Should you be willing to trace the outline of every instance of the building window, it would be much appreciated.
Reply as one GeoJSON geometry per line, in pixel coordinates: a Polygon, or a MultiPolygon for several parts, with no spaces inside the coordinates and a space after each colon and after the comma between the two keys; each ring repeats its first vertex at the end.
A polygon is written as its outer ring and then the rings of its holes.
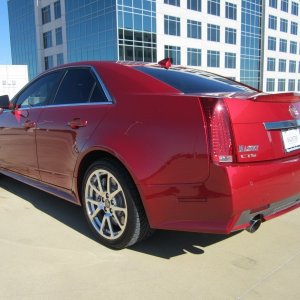
{"type": "Polygon", "coordinates": [[[176,17],[170,16],[165,15],[164,18],[164,30],[165,34],[171,35],[180,36],[180,18],[176,17]]]}
{"type": "Polygon", "coordinates": [[[220,16],[220,0],[208,0],[207,3],[207,10],[208,14],[219,16],[220,16]]]}
{"type": "Polygon", "coordinates": [[[275,71],[275,66],[276,62],[275,58],[268,58],[267,61],[267,71],[275,71]]]}
{"type": "Polygon", "coordinates": [[[298,80],[298,91],[300,91],[300,80],[298,80]]]}
{"type": "Polygon", "coordinates": [[[278,71],[281,72],[286,72],[286,60],[284,59],[279,59],[279,64],[278,71]]]}
{"type": "Polygon", "coordinates": [[[284,79],[278,79],[278,91],[285,91],[285,84],[286,80],[284,79]]]}
{"type": "Polygon", "coordinates": [[[225,43],[232,44],[236,44],[236,29],[231,28],[227,28],[226,26],[225,31],[225,43]]]}
{"type": "Polygon", "coordinates": [[[273,29],[276,30],[277,28],[277,17],[272,15],[269,15],[269,20],[268,27],[269,29],[273,29]]]}
{"type": "Polygon", "coordinates": [[[277,8],[277,0],[269,0],[269,6],[275,8],[277,8]]]}
{"type": "Polygon", "coordinates": [[[288,91],[295,91],[295,80],[293,79],[289,79],[288,82],[288,91]]]}
{"type": "Polygon", "coordinates": [[[236,20],[237,20],[237,5],[229,2],[225,2],[225,17],[229,19],[236,20]]]}
{"type": "Polygon", "coordinates": [[[62,36],[62,27],[58,27],[60,28],[56,28],[55,32],[56,36],[56,45],[61,45],[63,41],[62,36]]]}
{"type": "Polygon", "coordinates": [[[201,39],[201,22],[191,20],[187,20],[187,35],[188,37],[197,39],[201,39]]]}
{"type": "Polygon", "coordinates": [[[268,50],[276,51],[276,38],[274,37],[268,37],[268,50]]]}
{"type": "Polygon", "coordinates": [[[297,54],[297,42],[293,41],[290,41],[290,53],[293,54],[297,54]]]}
{"type": "Polygon", "coordinates": [[[176,65],[180,65],[181,63],[181,48],[177,46],[175,46],[165,45],[165,57],[170,57],[172,61],[172,64],[176,65]]]}
{"type": "Polygon", "coordinates": [[[298,34],[298,23],[294,22],[291,22],[291,34],[296,35],[298,34]]]}
{"type": "Polygon", "coordinates": [[[51,16],[50,5],[47,6],[42,8],[42,24],[45,24],[51,22],[51,16]]]}
{"type": "Polygon", "coordinates": [[[296,61],[292,60],[290,60],[289,63],[289,73],[296,73],[296,61]]]}
{"type": "Polygon", "coordinates": [[[218,51],[208,50],[207,53],[207,66],[210,67],[220,67],[220,52],[218,51]]]}
{"type": "Polygon", "coordinates": [[[208,24],[207,27],[207,37],[209,41],[221,42],[220,41],[220,26],[211,24],[208,24]]]}
{"type": "Polygon", "coordinates": [[[58,55],[57,53],[57,65],[61,65],[64,64],[64,60],[63,53],[59,53],[58,55]]]}
{"type": "Polygon", "coordinates": [[[298,16],[298,13],[299,7],[298,3],[292,1],[291,13],[294,15],[298,16]]]}
{"type": "Polygon", "coordinates": [[[44,49],[51,47],[52,47],[52,32],[50,31],[43,33],[43,41],[44,49]]]}
{"type": "Polygon", "coordinates": [[[281,10],[285,12],[288,12],[288,0],[281,0],[281,10]]]}
{"type": "Polygon", "coordinates": [[[286,19],[282,19],[281,17],[280,22],[280,31],[283,32],[288,32],[288,21],[286,19]]]}
{"type": "Polygon", "coordinates": [[[300,73],[300,60],[298,63],[298,73],[300,73]]]}
{"type": "Polygon", "coordinates": [[[187,48],[187,64],[190,66],[201,66],[201,49],[193,48],[187,48]]]}
{"type": "Polygon", "coordinates": [[[267,78],[267,89],[266,87],[267,92],[273,92],[275,89],[275,79],[273,78],[267,78]]]}
{"type": "Polygon", "coordinates": [[[44,59],[45,66],[45,70],[47,70],[53,67],[54,66],[53,61],[53,56],[46,56],[44,59]]]}
{"type": "Polygon", "coordinates": [[[200,13],[201,9],[201,0],[188,0],[187,3],[187,8],[192,10],[199,11],[200,13]]]}
{"type": "Polygon", "coordinates": [[[281,52],[287,52],[287,40],[284,39],[280,39],[279,50],[281,52]]]}
{"type": "Polygon", "coordinates": [[[180,0],[164,0],[164,3],[167,4],[180,7],[180,0]]]}
{"type": "Polygon", "coordinates": [[[229,68],[234,69],[236,68],[236,54],[234,53],[225,52],[225,68],[229,68]]]}
{"type": "Polygon", "coordinates": [[[61,18],[61,6],[60,1],[56,1],[55,3],[54,1],[54,13],[55,19],[57,19],[61,18]]]}

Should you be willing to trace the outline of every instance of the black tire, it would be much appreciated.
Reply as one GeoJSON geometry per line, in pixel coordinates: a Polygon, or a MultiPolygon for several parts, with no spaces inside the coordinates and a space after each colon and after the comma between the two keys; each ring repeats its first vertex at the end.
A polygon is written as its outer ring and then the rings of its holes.
{"type": "Polygon", "coordinates": [[[82,204],[85,216],[91,229],[101,244],[114,249],[122,249],[131,246],[149,236],[152,231],[150,228],[139,194],[135,185],[129,174],[120,164],[108,159],[105,159],[94,162],[87,170],[82,183],[82,204]]]}

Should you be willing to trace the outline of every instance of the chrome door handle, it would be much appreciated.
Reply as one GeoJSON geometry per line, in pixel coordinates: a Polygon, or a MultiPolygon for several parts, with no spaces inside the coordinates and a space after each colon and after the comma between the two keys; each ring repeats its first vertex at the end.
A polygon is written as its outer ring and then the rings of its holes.
{"type": "Polygon", "coordinates": [[[74,118],[73,120],[68,122],[67,125],[73,129],[78,129],[78,128],[87,126],[87,122],[88,123],[86,120],[82,120],[79,118],[74,118]]]}
{"type": "Polygon", "coordinates": [[[36,122],[30,120],[26,120],[23,125],[24,128],[26,129],[35,128],[36,126],[36,122]]]}

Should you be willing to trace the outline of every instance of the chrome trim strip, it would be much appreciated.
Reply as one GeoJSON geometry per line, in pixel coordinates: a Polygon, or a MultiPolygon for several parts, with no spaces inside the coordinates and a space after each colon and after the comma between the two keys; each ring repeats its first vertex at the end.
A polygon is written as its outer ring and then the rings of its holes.
{"type": "Polygon", "coordinates": [[[263,123],[266,130],[275,130],[286,129],[298,127],[300,126],[300,120],[296,119],[298,120],[277,121],[279,122],[265,122],[263,123]]]}

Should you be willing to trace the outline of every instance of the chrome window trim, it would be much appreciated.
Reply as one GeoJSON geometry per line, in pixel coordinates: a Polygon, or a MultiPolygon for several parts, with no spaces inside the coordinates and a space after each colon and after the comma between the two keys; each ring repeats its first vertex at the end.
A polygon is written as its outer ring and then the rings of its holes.
{"type": "Polygon", "coordinates": [[[277,130],[293,128],[298,127],[300,126],[300,120],[296,119],[298,120],[290,120],[274,122],[265,122],[263,123],[266,130],[277,130]]]}

